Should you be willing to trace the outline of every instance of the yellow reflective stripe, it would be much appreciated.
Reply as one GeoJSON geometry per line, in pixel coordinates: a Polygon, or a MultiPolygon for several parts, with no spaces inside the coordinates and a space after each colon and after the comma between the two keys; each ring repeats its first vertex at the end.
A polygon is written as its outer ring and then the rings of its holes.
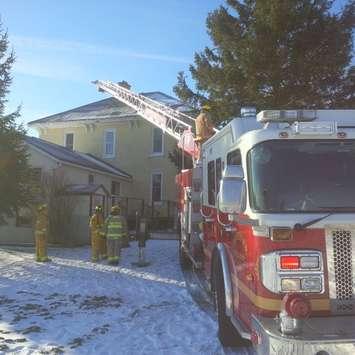
{"type": "MultiPolygon", "coordinates": [[[[242,291],[245,296],[247,296],[254,305],[259,308],[270,311],[281,311],[281,299],[276,299],[268,298],[261,296],[257,295],[249,288],[242,282],[238,278],[238,288],[242,291]]],[[[330,299],[311,299],[310,301],[311,305],[311,309],[314,311],[326,311],[330,310],[330,299]]]]}

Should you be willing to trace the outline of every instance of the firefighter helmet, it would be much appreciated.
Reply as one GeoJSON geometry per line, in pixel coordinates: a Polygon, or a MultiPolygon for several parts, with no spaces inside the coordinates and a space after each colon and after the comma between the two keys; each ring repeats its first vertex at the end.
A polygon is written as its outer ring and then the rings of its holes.
{"type": "Polygon", "coordinates": [[[37,209],[39,213],[40,212],[41,212],[47,209],[47,204],[43,204],[39,205],[37,209]]]}
{"type": "Polygon", "coordinates": [[[116,205],[114,205],[113,207],[112,205],[111,212],[111,213],[116,214],[118,214],[120,211],[120,206],[116,205]]]}

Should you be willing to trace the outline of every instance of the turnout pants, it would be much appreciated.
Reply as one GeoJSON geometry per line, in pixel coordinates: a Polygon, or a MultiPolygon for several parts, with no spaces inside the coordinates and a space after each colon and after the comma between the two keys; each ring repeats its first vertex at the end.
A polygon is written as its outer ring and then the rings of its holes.
{"type": "Polygon", "coordinates": [[[108,236],[107,241],[107,249],[108,259],[108,263],[117,264],[119,261],[120,252],[121,244],[121,238],[109,238],[108,236]]]}
{"type": "Polygon", "coordinates": [[[100,245],[99,249],[100,251],[100,257],[104,259],[107,258],[107,244],[106,237],[104,233],[100,233],[99,243],[100,245]]]}
{"type": "Polygon", "coordinates": [[[49,261],[49,259],[47,255],[47,241],[46,234],[42,232],[37,232],[35,233],[36,249],[36,261],[42,262],[49,261]]]}
{"type": "Polygon", "coordinates": [[[97,231],[91,233],[91,237],[92,255],[92,261],[98,261],[99,257],[99,256],[100,236],[98,232],[95,232],[97,231]]]}

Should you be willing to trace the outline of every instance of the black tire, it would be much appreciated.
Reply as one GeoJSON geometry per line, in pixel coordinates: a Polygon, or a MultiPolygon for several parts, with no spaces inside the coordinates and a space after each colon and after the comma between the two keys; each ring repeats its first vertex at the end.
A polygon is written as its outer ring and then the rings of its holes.
{"type": "Polygon", "coordinates": [[[216,257],[213,269],[213,288],[212,292],[214,300],[215,309],[217,314],[218,324],[218,336],[220,341],[223,346],[232,347],[241,347],[247,345],[247,341],[241,337],[233,325],[230,319],[226,314],[225,292],[223,276],[223,272],[221,263],[218,257],[216,257]]]}
{"type": "Polygon", "coordinates": [[[186,254],[182,247],[181,232],[181,224],[179,219],[178,221],[177,229],[179,240],[179,260],[181,268],[184,270],[190,269],[192,264],[190,259],[186,254]]]}
{"type": "Polygon", "coordinates": [[[183,248],[182,247],[181,237],[180,235],[179,244],[179,259],[180,265],[182,269],[186,270],[191,268],[192,263],[190,259],[186,254],[183,248]]]}

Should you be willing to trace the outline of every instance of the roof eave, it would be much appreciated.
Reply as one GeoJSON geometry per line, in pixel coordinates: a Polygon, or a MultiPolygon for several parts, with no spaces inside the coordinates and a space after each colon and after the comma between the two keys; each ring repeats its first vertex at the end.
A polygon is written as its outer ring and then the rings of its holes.
{"type": "Polygon", "coordinates": [[[134,120],[140,119],[140,116],[136,114],[130,114],[130,115],[111,117],[109,118],[97,117],[90,119],[65,120],[53,121],[49,121],[39,122],[33,121],[26,124],[30,127],[36,129],[47,128],[62,128],[80,126],[87,124],[104,123],[121,123],[128,122],[134,120]]]}
{"type": "Polygon", "coordinates": [[[31,142],[26,142],[26,144],[31,146],[34,150],[38,151],[42,154],[53,160],[57,163],[61,163],[63,165],[73,166],[74,167],[86,170],[86,171],[95,172],[102,175],[106,175],[123,180],[127,182],[132,182],[134,178],[121,175],[99,170],[97,169],[86,167],[80,164],[76,164],[62,159],[58,159],[39,147],[30,143],[31,142]]]}

